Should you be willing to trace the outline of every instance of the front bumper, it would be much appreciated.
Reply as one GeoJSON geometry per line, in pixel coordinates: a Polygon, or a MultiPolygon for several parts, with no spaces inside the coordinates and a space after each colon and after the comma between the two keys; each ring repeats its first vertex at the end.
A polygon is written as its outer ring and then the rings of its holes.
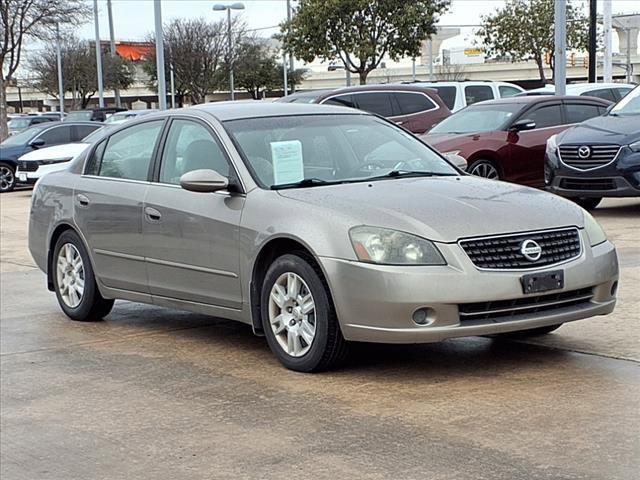
{"type": "Polygon", "coordinates": [[[18,162],[18,166],[15,174],[17,182],[20,184],[35,184],[38,179],[47,174],[53,172],[64,170],[69,166],[69,162],[63,162],[44,165],[40,165],[35,162],[30,162],[30,165],[28,169],[24,169],[22,165],[27,162],[18,162]]]}
{"type": "MultiPolygon", "coordinates": [[[[561,307],[497,318],[489,318],[468,322],[460,318],[459,305],[480,302],[523,299],[537,295],[523,295],[520,278],[533,270],[506,271],[477,269],[457,244],[437,244],[447,261],[447,266],[417,267],[383,266],[325,257],[319,258],[327,277],[344,337],[353,341],[393,343],[429,343],[455,337],[493,334],[541,327],[611,313],[615,305],[615,288],[618,278],[618,264],[614,246],[608,241],[595,247],[584,247],[581,256],[565,264],[541,268],[535,273],[563,269],[565,285],[561,292],[585,289],[591,297],[588,301],[573,305],[565,304],[561,307]],[[419,325],[411,318],[417,309],[425,309],[429,312],[427,325],[419,325]]],[[[581,240],[585,246],[585,234],[581,232],[581,240]]]]}

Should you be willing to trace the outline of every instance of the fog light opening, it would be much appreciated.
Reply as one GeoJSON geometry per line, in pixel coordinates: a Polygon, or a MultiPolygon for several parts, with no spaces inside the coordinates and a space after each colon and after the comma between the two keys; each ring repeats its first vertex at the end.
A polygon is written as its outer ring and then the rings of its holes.
{"type": "Polygon", "coordinates": [[[614,281],[611,287],[611,295],[612,297],[616,295],[618,286],[618,281],[614,281]]]}
{"type": "Polygon", "coordinates": [[[417,325],[424,326],[431,324],[434,320],[434,313],[433,309],[429,308],[420,308],[415,311],[412,316],[412,319],[417,325]]]}

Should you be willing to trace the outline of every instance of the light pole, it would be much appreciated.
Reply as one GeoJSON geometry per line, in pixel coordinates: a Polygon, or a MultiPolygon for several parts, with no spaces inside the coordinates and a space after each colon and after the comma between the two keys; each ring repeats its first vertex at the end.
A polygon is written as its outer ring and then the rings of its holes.
{"type": "Polygon", "coordinates": [[[97,67],[97,73],[99,101],[99,105],[102,109],[105,106],[104,99],[103,76],[102,65],[101,49],[99,28],[98,11],[98,5],[97,0],[94,0],[93,5],[94,16],[95,38],[96,57],[97,67]]]}
{"type": "Polygon", "coordinates": [[[59,110],[62,116],[64,112],[64,97],[63,76],[62,67],[61,46],[60,31],[59,22],[56,22],[56,43],[57,65],[57,70],[59,94],[59,110]]]}
{"type": "Polygon", "coordinates": [[[230,99],[235,101],[234,88],[233,65],[232,38],[231,25],[231,10],[242,10],[245,8],[244,3],[239,3],[227,4],[216,4],[212,7],[214,11],[227,11],[227,17],[228,23],[227,27],[228,43],[228,53],[229,71],[230,93],[230,99]]]}
{"type": "MultiPolygon", "coordinates": [[[[108,21],[109,25],[110,39],[110,53],[112,58],[115,58],[117,54],[116,50],[114,33],[113,18],[111,0],[107,0],[108,21]]],[[[115,99],[116,107],[121,107],[121,102],[119,89],[116,85],[114,88],[114,95],[115,99]]]]}

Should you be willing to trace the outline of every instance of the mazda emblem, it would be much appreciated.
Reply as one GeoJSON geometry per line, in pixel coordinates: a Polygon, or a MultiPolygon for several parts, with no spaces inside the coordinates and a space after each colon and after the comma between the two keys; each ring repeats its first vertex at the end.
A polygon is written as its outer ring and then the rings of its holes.
{"type": "Polygon", "coordinates": [[[541,258],[542,253],[542,249],[540,245],[533,240],[529,239],[523,242],[520,249],[521,254],[528,260],[534,262],[532,261],[536,261],[541,258]]]}
{"type": "Polygon", "coordinates": [[[578,157],[582,159],[586,159],[590,157],[591,155],[591,148],[588,146],[580,146],[578,149],[578,157]]]}

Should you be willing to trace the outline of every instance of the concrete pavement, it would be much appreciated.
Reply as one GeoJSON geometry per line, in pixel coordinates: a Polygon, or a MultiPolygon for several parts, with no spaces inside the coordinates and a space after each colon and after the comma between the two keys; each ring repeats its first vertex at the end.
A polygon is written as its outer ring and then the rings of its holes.
{"type": "Polygon", "coordinates": [[[622,269],[619,305],[613,315],[567,324],[552,335],[525,342],[479,338],[459,339],[432,345],[410,346],[359,345],[345,369],[319,375],[302,375],[282,369],[262,339],[253,336],[248,326],[209,317],[120,301],[104,322],[83,324],[66,320],[25,249],[29,191],[4,194],[0,200],[0,371],[1,375],[0,476],[4,479],[272,479],[288,478],[311,479],[634,479],[640,467],[640,314],[640,200],[606,200],[596,215],[618,247],[622,269]]]}

